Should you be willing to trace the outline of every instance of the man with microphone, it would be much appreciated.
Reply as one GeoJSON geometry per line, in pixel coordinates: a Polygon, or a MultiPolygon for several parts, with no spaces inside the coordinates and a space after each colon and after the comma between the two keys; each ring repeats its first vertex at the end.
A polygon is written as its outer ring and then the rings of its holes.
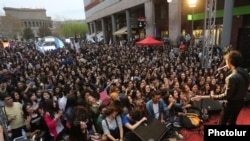
{"type": "MultiPolygon", "coordinates": [[[[236,121],[239,114],[242,108],[244,103],[244,99],[247,93],[249,84],[249,76],[248,72],[241,67],[242,60],[242,56],[241,53],[235,50],[232,50],[223,56],[226,63],[226,67],[231,70],[231,74],[228,75],[225,80],[225,84],[226,88],[224,93],[218,95],[202,96],[197,96],[194,99],[198,100],[202,98],[221,99],[225,99],[228,101],[227,102],[224,106],[223,110],[222,110],[219,122],[220,125],[236,125],[236,121]]],[[[224,65],[223,68],[225,67],[224,65]]]]}

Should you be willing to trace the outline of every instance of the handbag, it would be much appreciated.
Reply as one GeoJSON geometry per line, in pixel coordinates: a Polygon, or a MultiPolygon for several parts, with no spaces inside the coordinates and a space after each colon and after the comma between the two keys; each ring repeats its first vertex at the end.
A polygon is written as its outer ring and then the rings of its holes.
{"type": "MultiPolygon", "coordinates": [[[[8,118],[5,107],[4,105],[3,108],[4,112],[3,110],[5,116],[6,124],[5,122],[7,129],[8,137],[11,138],[12,138],[12,131],[8,118]]],[[[3,118],[4,118],[4,117],[3,116],[3,118]]]]}

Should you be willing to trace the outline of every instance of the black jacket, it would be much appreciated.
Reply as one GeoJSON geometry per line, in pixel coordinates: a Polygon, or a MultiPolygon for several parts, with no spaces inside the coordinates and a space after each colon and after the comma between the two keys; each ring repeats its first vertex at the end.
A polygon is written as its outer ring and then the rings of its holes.
{"type": "Polygon", "coordinates": [[[243,68],[237,67],[236,69],[232,71],[232,73],[228,76],[227,77],[225,81],[226,81],[226,100],[230,102],[231,101],[239,100],[243,100],[245,97],[247,93],[249,84],[249,74],[243,68]]]}

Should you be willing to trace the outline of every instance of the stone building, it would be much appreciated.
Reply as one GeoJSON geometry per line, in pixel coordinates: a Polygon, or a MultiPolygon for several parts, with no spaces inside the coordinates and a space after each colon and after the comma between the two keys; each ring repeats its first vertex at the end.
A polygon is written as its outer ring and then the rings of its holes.
{"type": "Polygon", "coordinates": [[[47,26],[50,28],[52,28],[53,24],[51,18],[51,17],[46,16],[46,10],[44,9],[38,9],[22,8],[18,8],[4,7],[3,10],[5,11],[5,15],[10,15],[16,17],[21,20],[23,29],[24,28],[31,28],[35,36],[35,37],[39,37],[38,34],[39,27],[46,26],[47,26]]]}

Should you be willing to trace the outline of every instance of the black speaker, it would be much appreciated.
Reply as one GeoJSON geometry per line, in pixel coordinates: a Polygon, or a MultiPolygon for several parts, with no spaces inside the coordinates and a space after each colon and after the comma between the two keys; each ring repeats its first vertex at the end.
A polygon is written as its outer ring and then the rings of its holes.
{"type": "Polygon", "coordinates": [[[148,122],[145,122],[138,126],[133,132],[143,141],[160,141],[166,133],[168,130],[169,132],[169,128],[166,127],[165,124],[163,124],[158,120],[153,117],[149,117],[147,121],[148,122]]]}
{"type": "Polygon", "coordinates": [[[202,99],[199,101],[195,101],[191,104],[195,107],[201,109],[205,108],[205,110],[206,108],[208,112],[215,112],[220,111],[224,108],[223,107],[219,100],[206,99],[202,99]]]}
{"type": "Polygon", "coordinates": [[[240,28],[238,32],[237,45],[236,49],[241,52],[243,59],[243,67],[248,68],[246,69],[250,69],[250,54],[249,56],[250,52],[250,27],[245,27],[247,28],[240,28]]]}

